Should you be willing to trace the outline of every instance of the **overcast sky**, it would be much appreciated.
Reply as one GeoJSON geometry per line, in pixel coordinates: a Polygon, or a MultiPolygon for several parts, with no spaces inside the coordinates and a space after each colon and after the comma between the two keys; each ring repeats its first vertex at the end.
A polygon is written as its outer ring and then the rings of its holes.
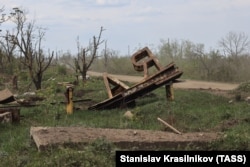
{"type": "MultiPolygon", "coordinates": [[[[217,44],[219,40],[231,31],[238,32],[243,32],[250,37],[250,0],[1,0],[0,6],[4,6],[6,11],[14,7],[24,8],[28,13],[29,19],[35,19],[37,25],[47,28],[44,47],[53,50],[61,50],[65,52],[69,50],[73,53],[77,51],[76,41],[78,35],[83,46],[87,46],[89,41],[93,35],[98,35],[101,25],[106,29],[103,33],[103,39],[108,40],[108,47],[119,52],[123,55],[127,55],[129,50],[131,55],[137,48],[147,46],[152,50],[156,49],[160,44],[160,39],[165,39],[189,40],[195,43],[201,43],[205,44],[206,49],[217,48],[217,44]]],[[[2,28],[7,24],[1,24],[2,28]]]]}

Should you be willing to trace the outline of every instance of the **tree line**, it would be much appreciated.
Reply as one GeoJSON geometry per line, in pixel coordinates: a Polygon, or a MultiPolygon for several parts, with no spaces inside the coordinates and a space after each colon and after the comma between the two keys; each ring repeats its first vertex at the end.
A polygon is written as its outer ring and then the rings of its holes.
{"type": "MultiPolygon", "coordinates": [[[[241,82],[245,81],[250,80],[250,49],[250,44],[249,37],[243,32],[229,32],[223,37],[218,41],[218,48],[207,51],[205,49],[205,45],[200,43],[196,44],[191,41],[187,40],[168,39],[166,40],[162,39],[160,45],[157,49],[153,48],[152,50],[157,50],[154,54],[156,55],[162,65],[167,65],[172,62],[175,62],[184,73],[183,77],[191,79],[214,81],[227,82],[241,82]]],[[[108,62],[103,56],[95,62],[92,67],[92,70],[97,71],[107,71],[113,73],[122,74],[137,75],[137,72],[133,69],[132,64],[130,60],[130,56],[119,56],[118,52],[112,50],[108,50],[108,62]]]]}
{"type": "Polygon", "coordinates": [[[163,62],[175,61],[186,74],[187,78],[199,79],[217,81],[236,82],[240,82],[245,81],[250,79],[250,55],[249,51],[250,47],[250,42],[248,37],[245,33],[241,32],[230,32],[218,41],[218,49],[212,49],[209,51],[205,51],[205,47],[204,44],[195,44],[192,42],[187,40],[181,41],[174,40],[170,41],[163,41],[160,47],[159,56],[163,62]]]}

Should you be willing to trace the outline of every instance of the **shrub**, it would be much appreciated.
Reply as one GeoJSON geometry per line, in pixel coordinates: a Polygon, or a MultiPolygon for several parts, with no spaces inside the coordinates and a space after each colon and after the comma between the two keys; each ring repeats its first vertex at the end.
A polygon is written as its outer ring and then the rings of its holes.
{"type": "Polygon", "coordinates": [[[250,80],[245,82],[244,82],[239,85],[236,90],[238,91],[249,92],[250,92],[250,80]]]}
{"type": "Polygon", "coordinates": [[[59,75],[66,75],[67,73],[67,69],[65,65],[60,65],[57,67],[57,71],[59,75]]]}

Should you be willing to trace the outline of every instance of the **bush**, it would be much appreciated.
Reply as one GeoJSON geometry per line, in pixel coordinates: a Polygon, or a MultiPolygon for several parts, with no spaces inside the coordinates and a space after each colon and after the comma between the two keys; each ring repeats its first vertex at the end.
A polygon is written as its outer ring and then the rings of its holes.
{"type": "Polygon", "coordinates": [[[67,73],[67,69],[65,65],[60,65],[57,67],[57,71],[59,75],[66,75],[67,73]]]}
{"type": "Polygon", "coordinates": [[[250,92],[250,80],[245,82],[244,82],[239,85],[236,90],[239,91],[246,92],[250,92]]]}

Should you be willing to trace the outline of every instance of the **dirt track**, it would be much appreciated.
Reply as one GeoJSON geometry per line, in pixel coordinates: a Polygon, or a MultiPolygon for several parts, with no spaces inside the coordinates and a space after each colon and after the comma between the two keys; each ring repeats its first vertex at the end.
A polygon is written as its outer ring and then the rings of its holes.
{"type": "MultiPolygon", "coordinates": [[[[184,82],[182,82],[174,84],[175,89],[176,88],[189,89],[202,89],[227,90],[231,90],[235,89],[238,85],[239,84],[236,84],[223,83],[215,82],[197,81],[195,80],[184,80],[184,82]]],[[[109,75],[122,81],[126,81],[134,83],[136,83],[140,82],[143,78],[143,77],[136,76],[120,75],[109,74],[109,75]]],[[[102,76],[102,73],[94,72],[90,71],[89,70],[88,75],[93,76],[102,76]]]]}

